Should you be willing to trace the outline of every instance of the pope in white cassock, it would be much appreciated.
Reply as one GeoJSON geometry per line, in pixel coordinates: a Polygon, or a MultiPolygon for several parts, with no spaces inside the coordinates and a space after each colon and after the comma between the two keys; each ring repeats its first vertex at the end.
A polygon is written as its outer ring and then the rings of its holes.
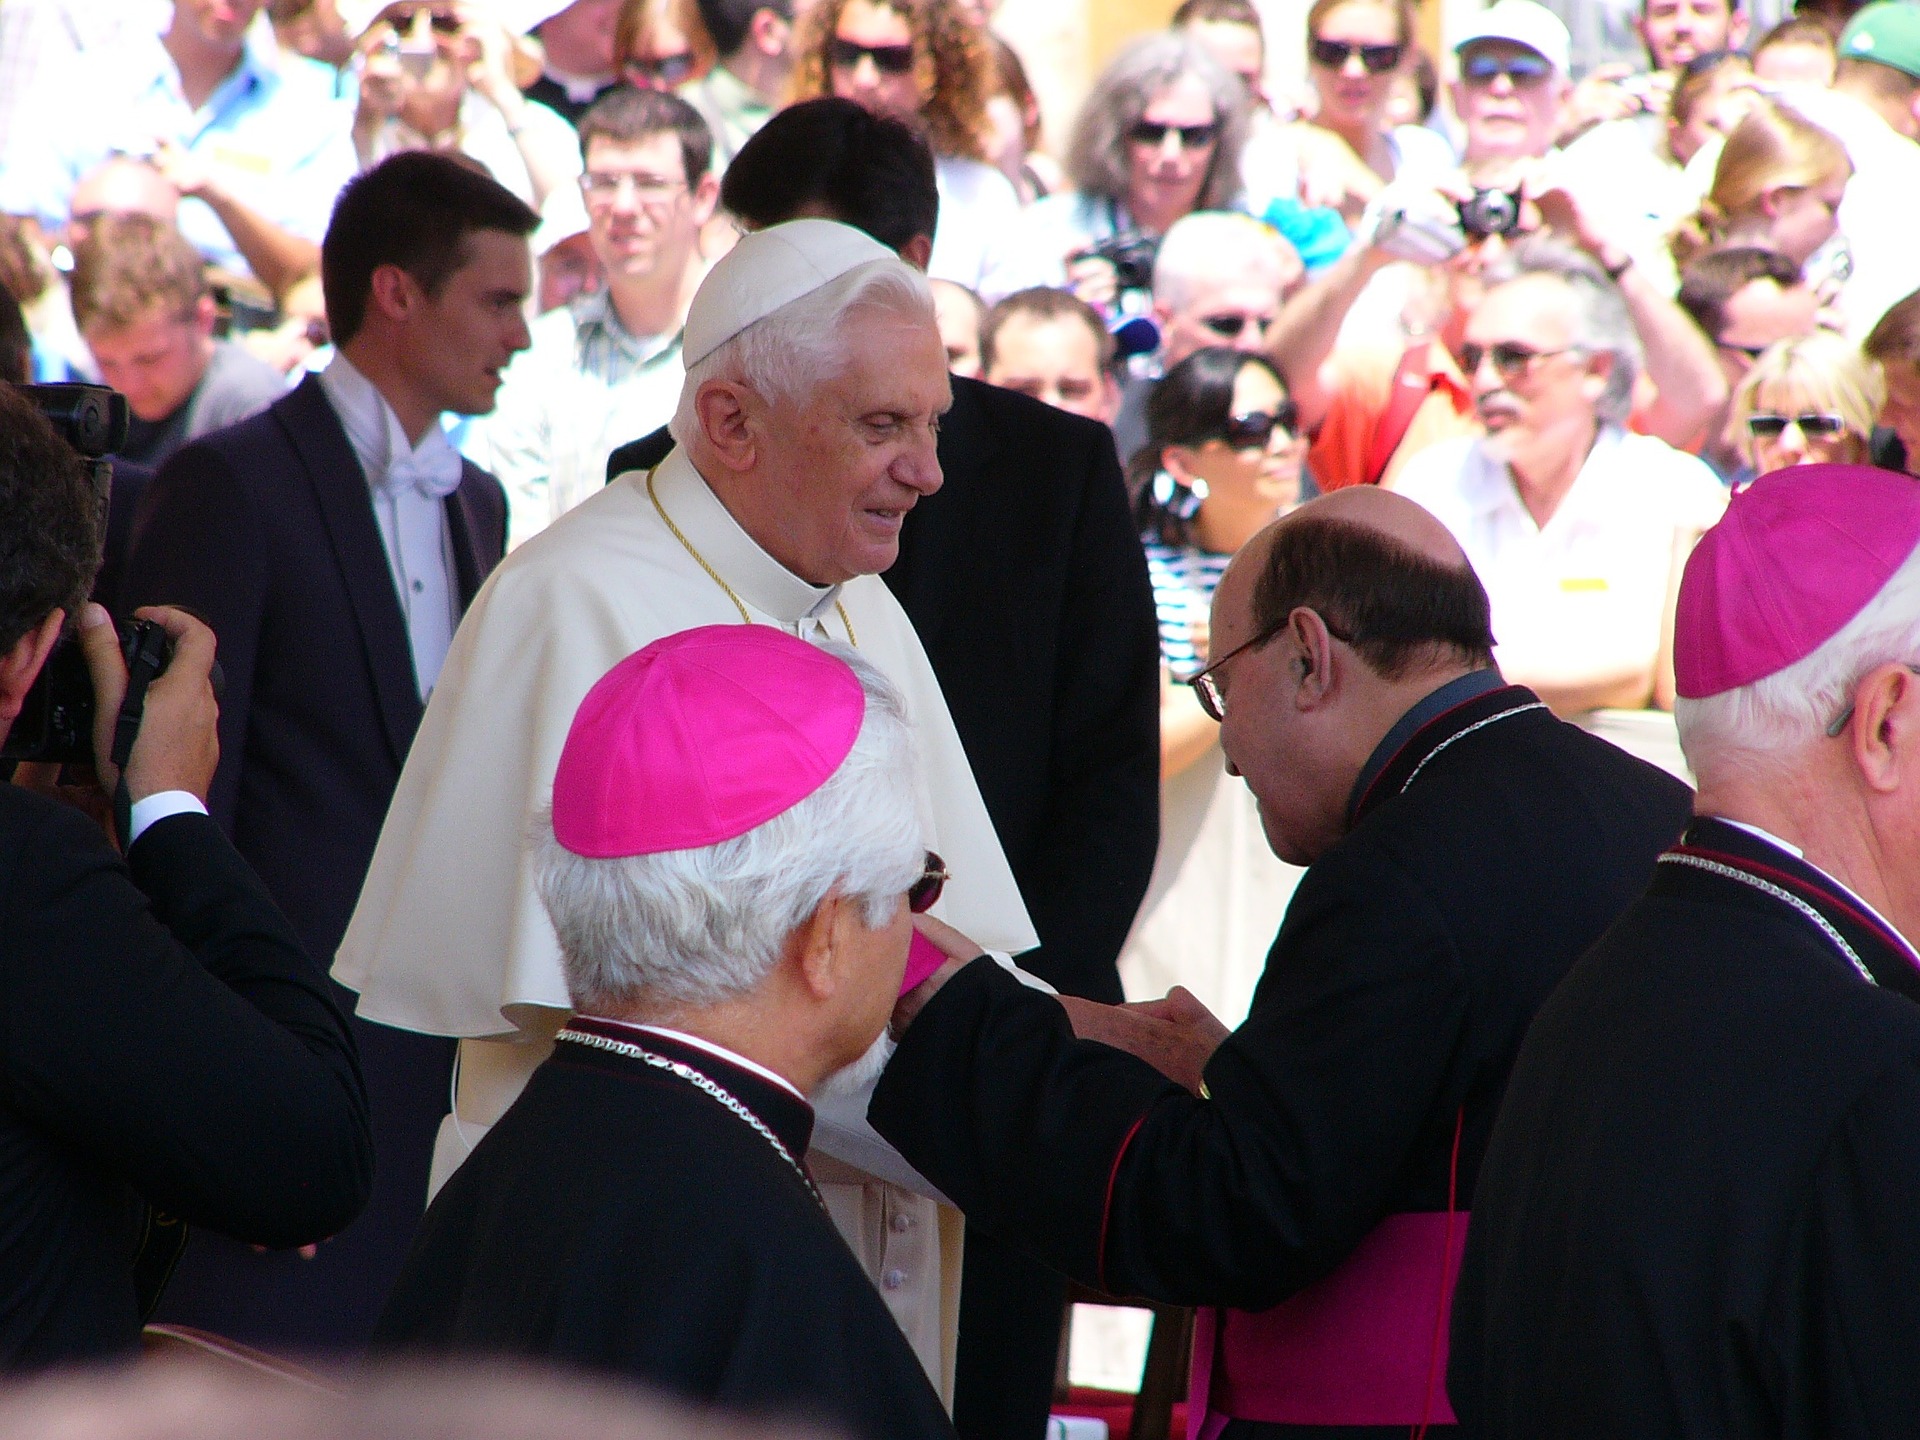
{"type": "MultiPolygon", "coordinates": [[[[693,301],[683,336],[688,371],[672,430],[678,446],[654,472],[629,472],[507,557],[477,596],[459,629],[420,726],[333,972],[372,1021],[461,1039],[455,1099],[435,1149],[434,1185],[455,1169],[545,1056],[569,1008],[556,942],[537,896],[525,841],[530,817],[546,803],[572,715],[591,685],[620,659],[666,634],[713,623],[769,624],[804,638],[851,642],[905,693],[922,763],[919,803],[929,843],[953,876],[937,914],[990,948],[1015,954],[1038,943],[918,637],[878,574],[894,561],[904,514],[942,482],[934,448],[939,416],[950,402],[946,363],[925,278],[859,230],[809,218],[748,235],[714,267],[693,301]]],[[[866,1125],[866,1091],[821,1099],[810,1163],[833,1216],[943,1395],[950,1397],[959,1276],[960,1218],[866,1125]]]]}

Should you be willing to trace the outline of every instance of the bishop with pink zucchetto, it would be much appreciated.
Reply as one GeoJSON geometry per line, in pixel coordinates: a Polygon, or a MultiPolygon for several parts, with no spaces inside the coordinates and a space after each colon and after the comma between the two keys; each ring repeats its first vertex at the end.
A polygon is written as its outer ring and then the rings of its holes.
{"type": "Polygon", "coordinates": [[[615,666],[584,696],[568,732],[533,845],[538,892],[557,936],[574,1012],[529,1084],[434,1200],[375,1336],[376,1349],[417,1356],[508,1355],[610,1373],[706,1406],[820,1422],[859,1440],[950,1440],[952,1429],[925,1372],[830,1219],[806,1163],[818,1092],[860,1087],[903,979],[915,913],[939,898],[944,866],[926,849],[915,796],[913,739],[901,694],[850,647],[821,648],[769,627],[713,625],[659,639],[615,666]]]}
{"type": "Polygon", "coordinates": [[[1920,1408],[1920,895],[1920,481],[1864,466],[1812,465],[1768,474],[1738,495],[1691,555],[1679,594],[1674,645],[1680,739],[1699,782],[1694,824],[1661,859],[1649,890],[1584,958],[1538,1014],[1513,1073],[1481,1174],[1453,1315],[1450,1396],[1463,1426],[1480,1437],[1887,1436],[1912,1434],[1920,1408]]]}

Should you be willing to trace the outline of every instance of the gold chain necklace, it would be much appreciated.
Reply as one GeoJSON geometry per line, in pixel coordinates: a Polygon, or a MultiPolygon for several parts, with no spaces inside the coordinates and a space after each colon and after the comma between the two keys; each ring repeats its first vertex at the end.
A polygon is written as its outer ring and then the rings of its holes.
{"type": "MultiPolygon", "coordinates": [[[[657,497],[654,482],[655,468],[648,471],[646,482],[647,492],[655,509],[670,532],[702,569],[721,589],[739,612],[742,623],[753,624],[748,609],[734,590],[696,548],[670,517],[657,497]]],[[[835,608],[843,625],[849,645],[859,648],[852,623],[843,605],[836,597],[835,608]]]]}

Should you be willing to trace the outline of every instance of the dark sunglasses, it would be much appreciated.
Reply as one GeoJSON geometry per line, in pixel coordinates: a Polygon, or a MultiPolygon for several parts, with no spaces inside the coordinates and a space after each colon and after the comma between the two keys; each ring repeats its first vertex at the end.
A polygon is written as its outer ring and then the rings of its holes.
{"type": "Polygon", "coordinates": [[[1233,448],[1266,447],[1276,429],[1292,434],[1296,432],[1298,421],[1298,406],[1291,399],[1280,402],[1273,412],[1253,412],[1229,417],[1222,425],[1220,437],[1233,448]]]}
{"type": "Polygon", "coordinates": [[[1483,361],[1490,358],[1497,374],[1503,382],[1510,384],[1527,373],[1536,361],[1575,351],[1581,347],[1563,347],[1551,350],[1539,350],[1519,342],[1499,342],[1489,347],[1468,343],[1461,347],[1462,370],[1469,379],[1477,374],[1483,361]]]}
{"type": "MultiPolygon", "coordinates": [[[[456,34],[463,28],[459,14],[447,9],[431,9],[429,13],[430,29],[443,34],[456,34]]],[[[403,27],[410,25],[414,15],[427,7],[420,5],[395,5],[382,12],[382,17],[390,26],[403,27]]]]}
{"type": "Polygon", "coordinates": [[[906,894],[909,911],[916,914],[925,913],[940,899],[945,884],[950,877],[943,860],[935,852],[927,851],[922,875],[909,888],[906,894]]]}
{"type": "Polygon", "coordinates": [[[1758,439],[1775,439],[1782,435],[1789,424],[1795,424],[1805,437],[1838,437],[1846,431],[1846,422],[1839,415],[1814,413],[1791,416],[1757,413],[1748,417],[1747,424],[1750,435],[1758,439]]]}
{"type": "Polygon", "coordinates": [[[1501,55],[1482,52],[1463,57],[1460,62],[1462,79],[1475,84],[1487,84],[1503,74],[1516,86],[1537,83],[1551,76],[1554,67],[1543,57],[1531,54],[1501,55]]]}
{"type": "Polygon", "coordinates": [[[1315,37],[1310,44],[1310,55],[1313,62],[1329,69],[1343,69],[1351,58],[1357,55],[1367,73],[1378,75],[1392,70],[1398,66],[1405,52],[1403,44],[1361,44],[1315,37]]]}
{"type": "Polygon", "coordinates": [[[1264,334],[1265,330],[1274,323],[1273,317],[1227,314],[1202,317],[1200,324],[1217,336],[1230,340],[1237,340],[1250,328],[1258,334],[1264,334]]]}
{"type": "Polygon", "coordinates": [[[1214,143],[1220,129],[1217,123],[1180,126],[1153,122],[1143,119],[1135,123],[1128,133],[1133,142],[1157,148],[1164,144],[1169,134],[1178,135],[1182,148],[1192,150],[1204,148],[1214,143]]]}
{"type": "Polygon", "coordinates": [[[871,58],[876,69],[883,74],[904,75],[912,71],[916,59],[913,45],[868,46],[835,37],[829,42],[829,59],[833,67],[851,69],[857,66],[863,57],[871,58]]]}
{"type": "Polygon", "coordinates": [[[625,62],[624,70],[629,79],[644,88],[651,86],[673,88],[689,79],[696,70],[697,60],[691,51],[644,59],[634,56],[625,62]]]}

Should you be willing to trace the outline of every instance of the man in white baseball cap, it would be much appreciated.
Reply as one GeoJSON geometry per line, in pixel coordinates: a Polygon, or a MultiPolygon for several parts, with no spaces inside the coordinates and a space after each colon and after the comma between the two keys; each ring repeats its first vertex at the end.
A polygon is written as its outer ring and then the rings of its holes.
{"type": "Polygon", "coordinates": [[[1474,16],[1454,45],[1459,74],[1452,91],[1453,105],[1466,130],[1464,162],[1470,173],[1483,162],[1542,156],[1553,146],[1558,132],[1561,105],[1570,90],[1569,72],[1571,41],[1566,25],[1536,0],[1500,0],[1474,16]]]}

